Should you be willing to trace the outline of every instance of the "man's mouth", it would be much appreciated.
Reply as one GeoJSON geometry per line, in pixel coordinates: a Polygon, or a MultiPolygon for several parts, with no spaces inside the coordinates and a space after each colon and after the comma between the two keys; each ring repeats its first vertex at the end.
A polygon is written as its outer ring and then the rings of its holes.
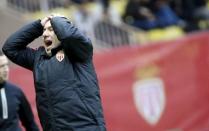
{"type": "Polygon", "coordinates": [[[52,45],[52,41],[50,40],[45,40],[44,42],[47,48],[48,47],[52,45]]]}

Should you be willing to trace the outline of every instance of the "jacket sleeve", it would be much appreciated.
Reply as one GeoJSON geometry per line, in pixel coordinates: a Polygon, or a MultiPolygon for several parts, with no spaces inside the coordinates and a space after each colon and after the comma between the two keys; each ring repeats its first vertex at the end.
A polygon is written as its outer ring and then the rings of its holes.
{"type": "Polygon", "coordinates": [[[59,40],[60,40],[65,52],[68,56],[74,60],[79,61],[84,61],[92,58],[93,51],[93,47],[91,41],[78,30],[67,18],[61,17],[53,17],[51,21],[52,26],[59,40]]]}
{"type": "Polygon", "coordinates": [[[26,97],[22,91],[20,91],[21,95],[20,96],[20,106],[19,113],[19,117],[23,126],[25,127],[26,131],[39,131],[39,129],[35,122],[33,114],[29,103],[27,99],[26,98],[26,97]]]}
{"type": "Polygon", "coordinates": [[[34,61],[35,55],[35,50],[28,47],[26,46],[30,43],[35,39],[39,37],[43,32],[43,28],[39,20],[36,21],[31,23],[23,27],[9,37],[4,44],[2,49],[6,56],[13,62],[28,69],[32,70],[33,68],[34,61]]]}

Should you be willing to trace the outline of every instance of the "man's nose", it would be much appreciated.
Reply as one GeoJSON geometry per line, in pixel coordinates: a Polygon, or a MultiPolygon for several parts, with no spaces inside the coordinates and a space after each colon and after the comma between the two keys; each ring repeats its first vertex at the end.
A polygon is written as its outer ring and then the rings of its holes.
{"type": "Polygon", "coordinates": [[[44,31],[42,36],[44,37],[44,38],[49,36],[49,34],[47,30],[45,31],[44,31]]]}

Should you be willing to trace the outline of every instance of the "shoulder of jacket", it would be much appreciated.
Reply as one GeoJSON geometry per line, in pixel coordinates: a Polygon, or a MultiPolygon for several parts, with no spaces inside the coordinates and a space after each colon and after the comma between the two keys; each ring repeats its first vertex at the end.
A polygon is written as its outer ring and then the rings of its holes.
{"type": "Polygon", "coordinates": [[[21,91],[20,87],[19,87],[16,85],[12,83],[7,81],[5,85],[5,88],[12,89],[10,90],[17,91],[21,91]]]}

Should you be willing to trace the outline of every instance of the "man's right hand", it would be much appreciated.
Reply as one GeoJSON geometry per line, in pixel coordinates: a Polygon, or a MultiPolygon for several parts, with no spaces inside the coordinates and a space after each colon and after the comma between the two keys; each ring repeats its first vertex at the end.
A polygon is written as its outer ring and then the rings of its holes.
{"type": "Polygon", "coordinates": [[[56,13],[52,14],[48,16],[47,16],[41,20],[41,25],[44,27],[45,24],[54,17],[62,17],[67,18],[65,16],[60,14],[54,14],[56,13]]]}
{"type": "Polygon", "coordinates": [[[47,16],[41,20],[41,24],[44,28],[44,25],[52,18],[49,16],[47,16]]]}

